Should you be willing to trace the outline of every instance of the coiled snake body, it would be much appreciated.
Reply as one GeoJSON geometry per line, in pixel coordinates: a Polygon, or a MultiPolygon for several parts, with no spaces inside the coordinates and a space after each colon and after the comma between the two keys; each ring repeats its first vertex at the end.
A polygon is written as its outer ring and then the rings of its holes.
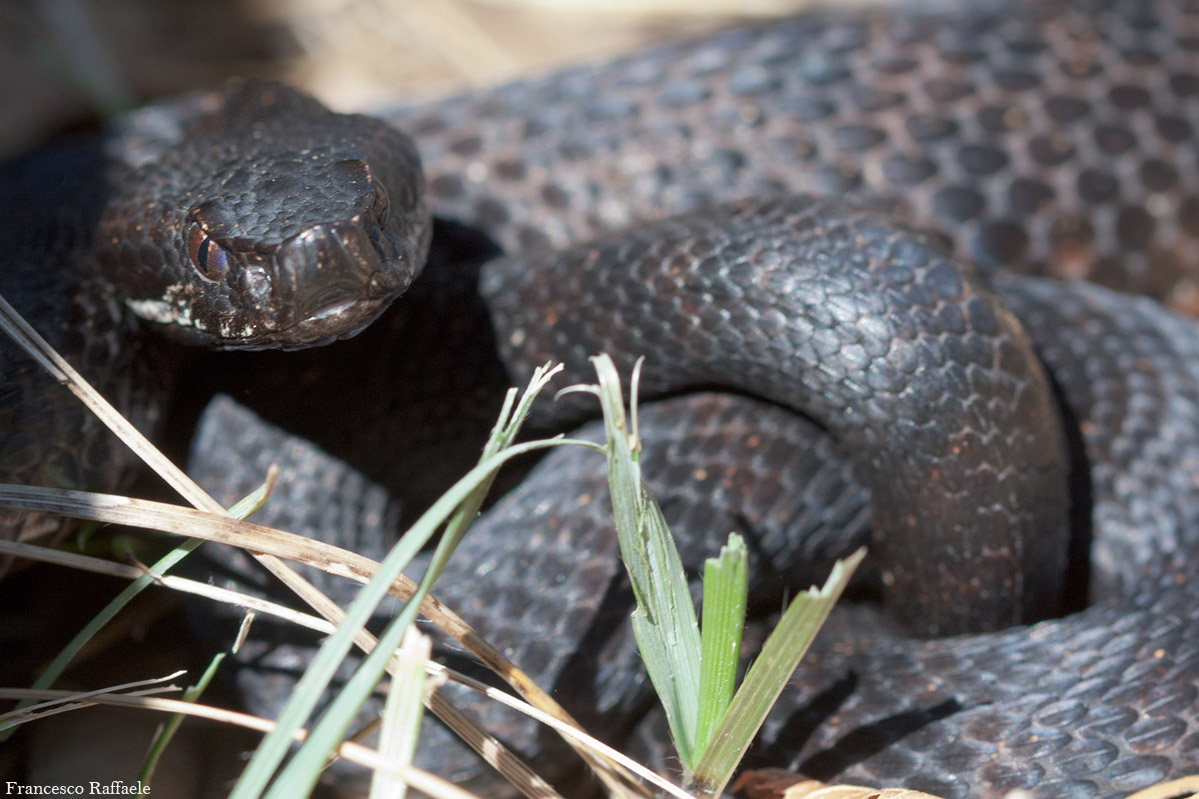
{"type": "MultiPolygon", "coordinates": [[[[1099,289],[1010,276],[1017,271],[1090,279],[1196,311],[1199,223],[1199,8],[1187,3],[1080,2],[995,3],[956,14],[821,14],[650,51],[606,67],[583,69],[385,115],[413,135],[424,161],[433,212],[490,237],[509,257],[487,266],[481,287],[512,377],[552,354],[585,378],[585,355],[606,348],[627,360],[648,349],[654,389],[723,385],[813,414],[820,429],[773,405],[719,395],[650,412],[647,475],[663,462],[659,488],[693,559],[703,558],[704,536],[739,528],[753,539],[766,589],[805,577],[803,557],[836,554],[854,542],[825,543],[829,525],[864,530],[862,478],[876,500],[870,516],[879,547],[899,559],[880,566],[898,620],[925,633],[994,628],[1047,613],[1061,585],[1033,578],[1067,561],[1066,466],[1073,450],[1075,479],[1094,504],[1075,498],[1074,529],[1092,531],[1091,609],[1033,627],[915,642],[853,609],[836,618],[769,722],[750,763],[793,767],[815,776],[921,788],[947,796],[1000,796],[1017,787],[1045,796],[1112,796],[1199,767],[1199,632],[1192,552],[1199,529],[1199,333],[1155,304],[1099,289]],[[924,528],[959,555],[977,556],[977,576],[952,581],[954,567],[912,553],[906,532],[924,528]],[[971,269],[943,254],[946,247],[979,264],[1022,322],[1066,402],[1060,413],[1016,322],[971,269]],[[751,450],[741,464],[682,435],[691,426],[751,450]],[[803,453],[831,451],[830,431],[854,463],[813,466],[803,453]],[[850,196],[861,209],[787,194],[850,196]],[[1017,543],[990,544],[989,533],[1015,531],[1017,543]],[[550,256],[548,249],[604,237],[550,256]]],[[[600,506],[536,493],[588,471],[575,452],[538,467],[473,533],[445,593],[531,672],[568,686],[581,715],[618,728],[639,696],[628,650],[610,630],[623,611],[600,506]],[[550,521],[533,535],[503,534],[520,507],[550,521]],[[570,669],[599,660],[595,682],[570,669]]],[[[410,264],[423,250],[420,193],[382,178],[368,155],[336,157],[327,171],[350,186],[347,219],[395,220],[409,234],[339,233],[337,246],[312,244],[315,262],[383,244],[378,261],[410,264]]],[[[176,247],[207,280],[253,294],[266,245],[235,249],[250,239],[238,219],[266,217],[231,204],[225,214],[190,211],[176,247]]],[[[350,309],[346,285],[368,285],[371,302],[409,282],[403,275],[299,292],[319,339],[337,335],[328,321],[350,309]]],[[[189,306],[188,331],[259,342],[255,320],[229,324],[230,288],[213,310],[189,306]]],[[[221,448],[241,416],[202,429],[196,461],[226,463],[212,482],[218,493],[242,492],[221,448]]],[[[265,705],[280,682],[255,670],[299,659],[294,649],[267,647],[245,677],[265,705]]],[[[129,303],[159,323],[169,319],[167,300],[192,295],[178,287],[129,303]]],[[[429,273],[397,305],[398,330],[419,313],[406,305],[440,278],[429,273]]],[[[432,746],[442,768],[462,777],[448,750],[432,746]]],[[[279,241],[304,241],[306,227],[296,222],[279,241]]]]}

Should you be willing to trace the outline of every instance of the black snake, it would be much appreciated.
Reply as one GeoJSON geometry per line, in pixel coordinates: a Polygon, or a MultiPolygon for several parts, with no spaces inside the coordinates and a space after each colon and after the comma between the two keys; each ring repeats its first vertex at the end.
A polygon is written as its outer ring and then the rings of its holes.
{"type": "MultiPolygon", "coordinates": [[[[948,796],[1000,795],[1020,786],[1044,796],[1111,796],[1199,766],[1192,547],[1198,526],[1196,330],[1154,304],[1094,288],[1011,277],[993,267],[1087,278],[1195,311],[1199,194],[1194,125],[1199,119],[1199,7],[1165,2],[993,3],[956,14],[820,14],[653,50],[601,68],[585,68],[386,115],[417,140],[434,213],[492,241],[513,257],[487,266],[482,284],[512,376],[551,353],[577,370],[601,346],[627,357],[649,349],[654,388],[722,384],[806,408],[858,455],[855,470],[875,494],[874,522],[888,551],[904,552],[900,529],[941,525],[937,535],[960,551],[964,526],[1065,530],[1064,477],[1047,476],[1076,448],[1075,480],[1094,505],[1075,499],[1074,530],[1092,531],[1092,608],[1033,628],[914,643],[854,609],[838,616],[772,717],[749,763],[790,766],[816,776],[922,788],[948,796]],[[1064,442],[1053,429],[1049,390],[1027,393],[1040,367],[1021,353],[1019,331],[972,273],[941,255],[947,245],[994,274],[998,292],[1022,321],[1069,407],[1064,442]],[[934,457],[913,457],[905,446],[967,430],[934,457]],[[981,515],[958,521],[961,497],[993,489],[981,515]],[[873,212],[783,195],[795,192],[847,196],[873,212]],[[789,315],[801,275],[815,288],[804,314],[789,315]],[[552,257],[546,250],[599,235],[607,238],[552,257]],[[905,233],[892,220],[932,232],[931,238],[905,233]],[[707,206],[749,196],[765,197],[710,211],[707,206]],[[633,222],[685,215],[617,234],[633,222]]],[[[552,521],[530,537],[476,531],[445,590],[528,669],[549,679],[605,650],[594,685],[566,671],[575,701],[615,729],[636,697],[627,649],[606,629],[621,609],[599,502],[522,497],[577,470],[568,452],[539,468],[481,524],[503,529],[519,507],[552,521]]],[[[647,475],[663,460],[661,486],[680,535],[700,517],[752,534],[769,585],[809,576],[800,557],[848,546],[824,541],[830,523],[862,531],[864,498],[844,464],[815,468],[797,454],[830,449],[826,434],[772,405],[710,394],[696,404],[655,409],[647,475]],[[757,450],[744,464],[677,437],[690,426],[757,450]]],[[[243,220],[273,224],[252,199],[256,181],[282,179],[290,197],[307,184],[261,168],[313,163],[345,185],[347,219],[420,219],[420,194],[353,167],[358,155],[328,159],[304,138],[295,154],[249,162],[230,144],[228,182],[242,203],[204,205],[210,190],[185,192],[192,215],[172,227],[175,256],[187,255],[209,282],[241,279],[214,307],[263,294],[252,267],[297,240],[319,264],[374,247],[409,266],[424,248],[419,232],[406,244],[369,230],[311,241],[298,218],[267,244],[251,242],[243,220]]],[[[470,257],[458,258],[463,228],[444,226],[433,264],[381,324],[339,347],[343,364],[359,349],[396,361],[401,385],[439,349],[479,340],[470,257]],[[417,300],[433,298],[452,314],[432,336],[419,333],[417,300]]],[[[1029,555],[1006,547],[988,548],[985,579],[968,580],[957,605],[940,612],[920,598],[906,612],[936,631],[976,625],[960,604],[986,605],[986,627],[1043,613],[1041,597],[1006,612],[986,603],[997,586],[1023,595],[1014,566],[1029,555]]],[[[205,117],[212,94],[174,108],[122,154],[127,164],[194,112],[204,134],[216,137],[240,112],[205,117]]],[[[346,281],[304,294],[303,312],[324,339],[348,308],[346,281]]],[[[77,260],[116,241],[103,263],[146,264],[154,247],[113,237],[99,222],[102,234],[59,251],[77,260]]],[[[196,307],[185,334],[220,332],[257,343],[257,324],[196,307]]],[[[174,275],[127,304],[164,322],[167,300],[196,298],[174,275]]],[[[102,279],[99,289],[66,298],[117,330],[129,327],[102,279]]],[[[67,224],[51,215],[21,253],[40,266],[67,224]]],[[[936,564],[924,579],[881,568],[891,593],[946,578],[936,564]]],[[[132,359],[130,346],[93,322],[105,356],[132,359]]],[[[1031,557],[1034,567],[1067,559],[1064,540],[1031,557]]],[[[286,107],[314,108],[286,91],[250,87],[286,107]]],[[[288,141],[292,117],[276,129],[250,124],[267,143],[288,141]]],[[[221,450],[212,424],[202,431],[197,462],[221,450]]],[[[336,529],[333,507],[311,511],[310,526],[336,529]]],[[[383,478],[428,469],[419,463],[377,468],[383,478]]],[[[363,293],[373,299],[408,282],[403,275],[363,293]]],[[[5,422],[6,454],[25,429],[5,422]]],[[[459,375],[402,394],[458,386],[459,375]]],[[[128,390],[129,404],[142,408],[141,387],[128,390]]],[[[378,500],[366,516],[385,521],[378,500]]],[[[652,720],[637,735],[653,741],[652,720]]]]}

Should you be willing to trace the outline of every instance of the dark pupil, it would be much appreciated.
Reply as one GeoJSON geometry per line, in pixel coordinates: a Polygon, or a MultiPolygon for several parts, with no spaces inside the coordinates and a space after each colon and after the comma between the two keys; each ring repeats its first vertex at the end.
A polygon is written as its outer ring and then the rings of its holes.
{"type": "Polygon", "coordinates": [[[224,250],[207,235],[200,226],[195,225],[189,234],[188,246],[189,256],[194,268],[203,276],[212,280],[217,280],[223,277],[228,269],[228,257],[224,250]]]}

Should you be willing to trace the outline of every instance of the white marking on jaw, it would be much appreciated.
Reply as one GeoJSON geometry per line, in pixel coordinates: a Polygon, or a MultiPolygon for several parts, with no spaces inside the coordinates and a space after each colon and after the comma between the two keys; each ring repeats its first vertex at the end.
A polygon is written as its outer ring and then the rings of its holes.
{"type": "Polygon", "coordinates": [[[190,315],[190,309],[186,306],[178,307],[167,301],[151,299],[127,299],[126,304],[137,316],[150,321],[163,324],[172,324],[184,327],[198,327],[202,329],[190,315]]]}
{"type": "MultiPolygon", "coordinates": [[[[166,289],[168,300],[148,299],[126,299],[126,305],[139,317],[152,322],[195,329],[213,336],[213,325],[194,318],[187,303],[177,303],[170,301],[184,291],[181,287],[173,286],[166,289]]],[[[217,320],[215,335],[224,342],[235,342],[260,336],[262,332],[259,325],[251,322],[237,326],[232,315],[217,320]]]]}

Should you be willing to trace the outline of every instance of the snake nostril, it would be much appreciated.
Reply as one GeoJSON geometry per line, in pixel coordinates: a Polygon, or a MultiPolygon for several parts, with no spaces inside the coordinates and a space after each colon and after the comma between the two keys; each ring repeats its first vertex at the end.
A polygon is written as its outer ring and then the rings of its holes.
{"type": "Polygon", "coordinates": [[[249,265],[240,271],[236,279],[236,289],[244,295],[253,303],[257,304],[266,300],[270,296],[272,281],[266,269],[258,265],[249,265]]]}

